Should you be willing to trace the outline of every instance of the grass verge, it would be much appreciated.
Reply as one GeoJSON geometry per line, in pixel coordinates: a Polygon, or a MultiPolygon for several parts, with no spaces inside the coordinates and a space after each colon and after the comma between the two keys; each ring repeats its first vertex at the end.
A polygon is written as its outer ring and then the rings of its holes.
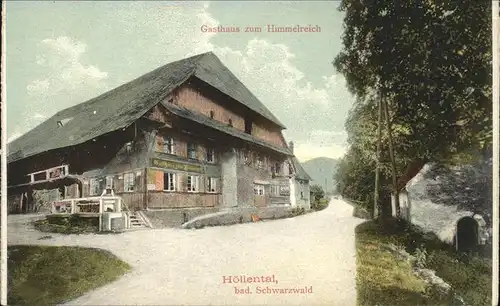
{"type": "Polygon", "coordinates": [[[463,300],[465,305],[491,305],[491,262],[484,259],[462,255],[455,252],[451,246],[440,241],[435,235],[422,233],[418,228],[405,222],[391,221],[384,226],[374,221],[368,221],[356,227],[357,269],[357,295],[358,305],[456,305],[456,301],[453,296],[456,292],[463,300]],[[424,249],[425,257],[421,260],[425,268],[434,270],[436,275],[452,286],[452,291],[448,294],[441,294],[434,286],[427,283],[413,273],[413,268],[410,262],[396,258],[386,247],[389,243],[406,250],[411,255],[421,254],[424,249]]]}
{"type": "Polygon", "coordinates": [[[130,266],[108,251],[99,249],[61,246],[62,247],[50,246],[13,245],[8,247],[8,278],[9,282],[8,305],[55,305],[75,298],[90,290],[97,288],[114,280],[130,270],[130,266]]]}
{"type": "Polygon", "coordinates": [[[314,211],[319,211],[324,209],[328,207],[329,203],[328,199],[323,198],[318,201],[317,202],[314,198],[312,201],[311,205],[311,209],[316,210],[314,211]]]}

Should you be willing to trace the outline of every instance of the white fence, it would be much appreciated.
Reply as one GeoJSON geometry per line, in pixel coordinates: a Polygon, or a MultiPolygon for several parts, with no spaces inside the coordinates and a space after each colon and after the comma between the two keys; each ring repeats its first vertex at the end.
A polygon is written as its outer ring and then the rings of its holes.
{"type": "Polygon", "coordinates": [[[116,214],[125,218],[125,228],[130,228],[130,213],[122,198],[113,196],[101,196],[99,197],[76,198],[70,199],[65,199],[52,202],[51,213],[54,214],[61,214],[65,215],[78,214],[82,216],[93,217],[99,217],[99,231],[111,228],[111,216],[116,214]],[[106,218],[103,218],[103,213],[109,213],[106,218]]]}
{"type": "Polygon", "coordinates": [[[51,213],[54,214],[101,214],[104,212],[122,212],[122,205],[123,201],[121,197],[107,196],[103,196],[99,197],[91,197],[81,198],[65,199],[52,202],[51,213]]]}

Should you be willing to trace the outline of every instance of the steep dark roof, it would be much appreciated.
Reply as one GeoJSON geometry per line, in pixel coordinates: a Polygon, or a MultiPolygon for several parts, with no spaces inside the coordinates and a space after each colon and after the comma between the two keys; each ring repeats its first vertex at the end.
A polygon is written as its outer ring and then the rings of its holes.
{"type": "Polygon", "coordinates": [[[226,68],[212,52],[208,52],[178,61],[170,63],[88,101],[63,110],[8,144],[8,163],[51,150],[76,145],[93,139],[101,135],[127,127],[164,99],[171,91],[185,82],[190,76],[195,76],[246,106],[279,126],[285,128],[260,101],[226,68]],[[63,127],[58,127],[58,121],[64,121],[63,127]]]}
{"type": "Polygon", "coordinates": [[[312,180],[312,179],[302,166],[301,164],[295,156],[293,157],[292,158],[292,162],[296,172],[296,177],[299,179],[310,181],[312,180]]]}

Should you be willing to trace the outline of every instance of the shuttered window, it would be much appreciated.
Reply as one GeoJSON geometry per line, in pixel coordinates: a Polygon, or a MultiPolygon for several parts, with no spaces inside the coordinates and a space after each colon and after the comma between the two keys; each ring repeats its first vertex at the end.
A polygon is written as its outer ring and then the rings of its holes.
{"type": "Polygon", "coordinates": [[[114,185],[113,184],[113,176],[107,176],[106,179],[105,188],[108,189],[113,189],[114,185]]]}
{"type": "Polygon", "coordinates": [[[188,143],[187,146],[187,155],[189,159],[197,159],[196,145],[193,143],[188,143]]]}
{"type": "Polygon", "coordinates": [[[208,177],[207,186],[207,192],[211,193],[215,193],[218,192],[219,184],[219,178],[212,177],[208,177]]]}
{"type": "Polygon", "coordinates": [[[206,157],[206,161],[210,163],[214,163],[215,161],[215,150],[212,148],[207,148],[206,157]]]}
{"type": "Polygon", "coordinates": [[[189,175],[187,178],[187,186],[188,192],[198,192],[199,190],[199,176],[195,176],[189,175]]]}
{"type": "Polygon", "coordinates": [[[254,194],[257,195],[264,195],[264,185],[256,184],[254,184],[254,194]]]}
{"type": "Polygon", "coordinates": [[[271,185],[271,196],[277,197],[278,195],[279,197],[279,186],[277,185],[271,185]]]}
{"type": "Polygon", "coordinates": [[[174,154],[173,139],[174,138],[166,136],[164,137],[163,138],[163,152],[166,153],[170,154],[174,154]]]}
{"type": "Polygon", "coordinates": [[[90,187],[90,195],[92,196],[96,195],[100,195],[101,191],[99,179],[95,178],[91,178],[89,183],[90,187]]]}
{"type": "Polygon", "coordinates": [[[126,192],[130,192],[134,191],[135,183],[135,177],[134,173],[127,173],[125,174],[124,175],[124,191],[126,192]]]}
{"type": "Polygon", "coordinates": [[[164,172],[163,175],[163,185],[164,183],[163,190],[166,191],[175,191],[175,184],[176,176],[174,173],[168,172],[164,172]]]}

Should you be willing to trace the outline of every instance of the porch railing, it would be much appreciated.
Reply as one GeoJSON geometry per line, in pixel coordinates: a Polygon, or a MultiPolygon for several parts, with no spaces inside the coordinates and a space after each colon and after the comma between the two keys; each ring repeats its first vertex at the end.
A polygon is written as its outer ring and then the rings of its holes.
{"type": "Polygon", "coordinates": [[[51,213],[54,214],[61,214],[66,215],[77,214],[89,217],[99,217],[99,232],[103,229],[103,212],[124,213],[125,221],[125,228],[131,228],[131,222],[130,218],[131,212],[126,204],[121,197],[111,196],[99,196],[97,197],[75,198],[69,199],[65,199],[52,202],[51,213]]]}
{"type": "Polygon", "coordinates": [[[76,198],[59,200],[52,203],[51,212],[53,214],[101,214],[104,212],[122,212],[123,201],[121,197],[107,196],[99,196],[101,197],[96,197],[76,198]]]}

